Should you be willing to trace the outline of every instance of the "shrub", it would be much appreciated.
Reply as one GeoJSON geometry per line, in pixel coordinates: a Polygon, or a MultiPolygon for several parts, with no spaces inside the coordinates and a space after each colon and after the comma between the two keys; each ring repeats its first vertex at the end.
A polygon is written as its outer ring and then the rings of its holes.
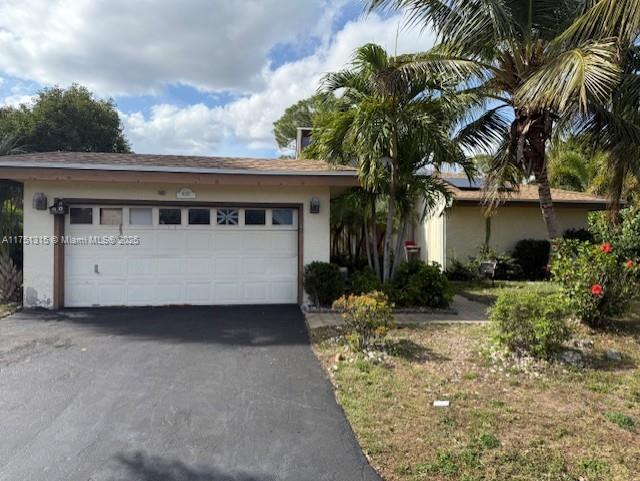
{"type": "Polygon", "coordinates": [[[358,295],[382,290],[382,284],[378,277],[373,270],[368,268],[363,270],[354,272],[349,278],[350,289],[351,293],[358,295]]]}
{"type": "Polygon", "coordinates": [[[577,240],[587,242],[593,242],[594,238],[593,234],[589,230],[582,228],[576,229],[568,229],[564,231],[563,236],[564,239],[577,240]]]}
{"type": "Polygon", "coordinates": [[[323,262],[315,261],[305,266],[304,275],[304,284],[305,290],[310,297],[313,303],[317,306],[329,306],[344,293],[344,281],[337,265],[323,262]]]}
{"type": "Polygon", "coordinates": [[[477,278],[478,272],[474,272],[468,265],[456,259],[451,259],[448,267],[445,274],[448,279],[454,281],[469,281],[473,280],[477,278]]]}
{"type": "Polygon", "coordinates": [[[627,312],[631,301],[638,295],[639,283],[639,272],[637,260],[619,256],[616,250],[616,246],[610,243],[594,244],[572,240],[563,240],[555,245],[551,265],[551,271],[554,279],[559,282],[573,314],[578,318],[593,327],[603,326],[613,317],[619,316],[627,312]]]}
{"type": "Polygon", "coordinates": [[[494,277],[495,280],[517,280],[522,278],[522,270],[514,258],[507,254],[499,254],[492,249],[485,246],[483,246],[477,256],[471,258],[468,266],[471,271],[474,272],[476,277],[478,276],[479,268],[481,262],[494,260],[497,262],[494,277]]]}
{"type": "Polygon", "coordinates": [[[21,272],[14,263],[8,252],[0,252],[0,303],[10,303],[15,302],[19,303],[22,291],[23,277],[21,272]]]}
{"type": "Polygon", "coordinates": [[[493,341],[498,345],[516,353],[527,353],[537,357],[545,358],[557,350],[569,337],[569,331],[565,320],[567,313],[566,305],[561,295],[540,296],[535,292],[517,292],[503,291],[498,296],[494,306],[490,309],[489,316],[493,341]]]}
{"type": "Polygon", "coordinates": [[[608,212],[594,212],[589,215],[589,230],[593,235],[594,242],[601,243],[608,242],[616,246],[616,251],[620,256],[630,258],[640,257],[640,208],[630,208],[622,209],[615,224],[611,223],[608,212]]]}
{"type": "Polygon", "coordinates": [[[351,347],[356,350],[361,351],[376,347],[387,334],[389,329],[393,326],[393,318],[390,305],[386,295],[377,291],[368,294],[344,296],[333,303],[333,308],[341,311],[345,323],[350,332],[347,338],[351,347]]]}
{"type": "Polygon", "coordinates": [[[446,276],[442,273],[438,264],[428,265],[421,261],[414,260],[403,262],[399,265],[390,285],[391,298],[396,305],[403,307],[412,307],[419,306],[444,308],[449,306],[453,297],[453,292],[446,276]]]}
{"type": "Polygon", "coordinates": [[[550,244],[548,240],[524,239],[516,243],[513,253],[513,257],[521,269],[524,278],[532,281],[544,279],[548,274],[548,268],[550,248],[550,244]]]}

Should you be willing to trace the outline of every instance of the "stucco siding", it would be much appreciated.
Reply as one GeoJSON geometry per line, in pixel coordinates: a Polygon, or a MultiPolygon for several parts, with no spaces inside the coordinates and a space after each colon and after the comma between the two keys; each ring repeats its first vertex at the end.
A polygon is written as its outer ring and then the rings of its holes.
{"type": "MultiPolygon", "coordinates": [[[[36,211],[31,206],[34,193],[41,192],[47,196],[50,204],[54,198],[89,198],[151,200],[181,202],[175,198],[177,190],[184,187],[192,189],[197,195],[196,201],[214,202],[304,203],[303,231],[304,265],[314,261],[329,261],[330,253],[330,230],[329,226],[330,202],[330,187],[275,187],[253,186],[242,187],[222,186],[174,185],[122,184],[97,183],[51,182],[30,181],[24,184],[24,234],[27,239],[36,239],[41,236],[53,236],[53,216],[47,211],[36,211]],[[309,214],[309,202],[312,197],[320,199],[321,207],[319,214],[309,214]]],[[[29,307],[53,307],[53,245],[26,243],[24,247],[24,306],[29,307]]]]}
{"type": "MultiPolygon", "coordinates": [[[[490,246],[499,253],[511,251],[519,240],[527,238],[540,239],[547,239],[547,233],[539,207],[529,206],[501,206],[491,219],[491,229],[490,246]]],[[[446,248],[447,264],[453,259],[465,261],[471,256],[476,255],[485,240],[485,220],[481,206],[459,206],[455,205],[447,210],[446,229],[446,248]]],[[[586,227],[589,210],[585,208],[565,207],[556,207],[556,211],[562,230],[586,227]]]]}
{"type": "Polygon", "coordinates": [[[441,215],[444,205],[444,201],[441,205],[436,208],[435,212],[429,215],[419,222],[414,230],[414,240],[417,245],[421,247],[421,259],[427,263],[436,262],[442,266],[444,265],[445,239],[444,235],[445,231],[445,216],[441,215]]]}

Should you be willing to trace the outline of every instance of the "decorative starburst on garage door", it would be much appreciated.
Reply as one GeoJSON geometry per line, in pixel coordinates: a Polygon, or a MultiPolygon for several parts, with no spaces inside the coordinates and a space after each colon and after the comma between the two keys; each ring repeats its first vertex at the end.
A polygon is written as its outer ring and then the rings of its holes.
{"type": "Polygon", "coordinates": [[[237,209],[217,209],[217,225],[238,225],[239,219],[239,214],[237,209]]]}

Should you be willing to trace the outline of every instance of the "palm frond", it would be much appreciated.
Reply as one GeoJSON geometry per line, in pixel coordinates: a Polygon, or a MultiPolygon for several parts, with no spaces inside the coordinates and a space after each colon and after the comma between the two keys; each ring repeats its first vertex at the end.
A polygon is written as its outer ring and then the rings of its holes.
{"type": "Polygon", "coordinates": [[[576,104],[584,111],[588,110],[589,101],[593,101],[605,103],[620,78],[621,70],[617,61],[617,51],[615,43],[608,41],[606,42],[592,42],[562,53],[538,69],[515,93],[516,103],[520,105],[527,105],[534,109],[548,108],[558,112],[562,112],[576,104]]]}
{"type": "Polygon", "coordinates": [[[564,45],[578,45],[593,39],[604,39],[614,37],[622,44],[631,44],[636,40],[640,31],[640,0],[588,0],[583,3],[583,10],[571,25],[567,28],[553,41],[552,48],[556,50],[562,50],[564,45]]]}

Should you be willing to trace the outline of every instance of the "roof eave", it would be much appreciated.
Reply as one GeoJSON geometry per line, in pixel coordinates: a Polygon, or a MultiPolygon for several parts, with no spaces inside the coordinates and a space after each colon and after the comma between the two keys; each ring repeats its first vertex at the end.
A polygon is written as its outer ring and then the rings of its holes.
{"type": "Polygon", "coordinates": [[[124,165],[104,164],[66,163],[62,164],[57,162],[45,162],[11,161],[1,160],[0,167],[58,169],[62,170],[99,171],[140,172],[185,173],[233,175],[252,175],[317,176],[342,176],[353,177],[357,176],[356,171],[350,170],[292,170],[276,169],[272,170],[254,169],[205,168],[193,167],[165,166],[139,165],[123,164],[124,165]]]}

